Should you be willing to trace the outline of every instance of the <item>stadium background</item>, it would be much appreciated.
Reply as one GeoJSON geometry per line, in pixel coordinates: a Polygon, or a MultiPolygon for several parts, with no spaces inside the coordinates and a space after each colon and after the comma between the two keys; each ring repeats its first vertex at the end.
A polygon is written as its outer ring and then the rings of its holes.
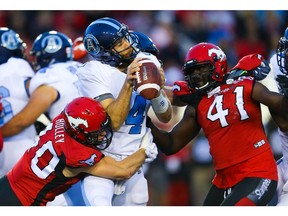
{"type": "MultiPolygon", "coordinates": [[[[0,26],[14,29],[27,44],[28,53],[34,40],[41,33],[52,30],[63,32],[73,40],[82,35],[85,29],[89,23],[100,17],[109,16],[127,24],[129,29],[145,33],[151,38],[160,50],[159,58],[163,61],[168,85],[172,85],[174,81],[183,79],[181,68],[185,54],[192,45],[204,41],[213,43],[218,45],[223,49],[227,56],[229,68],[233,67],[240,58],[247,54],[258,53],[268,60],[275,52],[279,39],[288,25],[288,11],[263,10],[259,11],[250,10],[244,11],[199,10],[195,11],[152,10],[106,11],[95,10],[91,11],[62,11],[58,10],[52,11],[41,10],[37,11],[18,11],[9,10],[0,12],[0,26]]],[[[207,148],[207,140],[201,135],[185,148],[175,155],[167,157],[160,153],[156,161],[146,167],[146,175],[149,183],[150,197],[149,205],[164,206],[174,206],[201,205],[214,174],[207,148]]],[[[274,123],[267,119],[265,119],[265,128],[275,152],[275,159],[280,157],[279,145],[277,145],[277,136],[274,123]]],[[[158,125],[169,129],[181,116],[181,109],[180,114],[170,125],[158,125]]]]}

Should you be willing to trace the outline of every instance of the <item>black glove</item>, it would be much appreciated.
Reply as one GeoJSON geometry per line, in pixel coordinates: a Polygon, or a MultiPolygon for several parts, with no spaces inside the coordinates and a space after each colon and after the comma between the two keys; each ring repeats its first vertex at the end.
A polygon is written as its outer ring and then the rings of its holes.
{"type": "Polygon", "coordinates": [[[265,78],[266,78],[269,73],[271,69],[268,62],[264,59],[263,59],[260,65],[253,70],[253,75],[255,78],[255,79],[259,81],[264,79],[265,78]]]}
{"type": "Polygon", "coordinates": [[[277,75],[276,81],[277,81],[280,88],[280,93],[281,93],[287,97],[288,99],[288,77],[285,75],[277,75]]]}

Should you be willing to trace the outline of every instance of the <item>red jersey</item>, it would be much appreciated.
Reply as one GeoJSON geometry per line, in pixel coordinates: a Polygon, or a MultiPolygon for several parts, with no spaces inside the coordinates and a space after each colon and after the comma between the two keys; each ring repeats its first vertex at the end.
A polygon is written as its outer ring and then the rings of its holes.
{"type": "Polygon", "coordinates": [[[213,159],[214,165],[217,173],[213,183],[220,188],[227,188],[233,186],[246,177],[259,177],[277,180],[277,174],[276,163],[269,143],[263,127],[261,113],[260,104],[252,100],[252,93],[254,82],[254,78],[250,77],[242,77],[238,80],[234,80],[231,84],[225,84],[218,87],[202,98],[197,109],[197,119],[203,130],[209,142],[211,155],[213,159]],[[271,170],[266,170],[268,166],[271,170]]]}
{"type": "Polygon", "coordinates": [[[100,151],[85,146],[79,143],[67,134],[64,129],[64,122],[63,115],[60,114],[47,126],[45,130],[40,133],[38,141],[36,145],[27,150],[22,157],[10,172],[8,172],[7,177],[13,190],[23,205],[27,206],[32,205],[46,205],[47,201],[52,201],[56,196],[64,192],[84,177],[84,174],[80,174],[72,178],[66,178],[62,172],[66,166],[75,168],[92,166],[96,163],[99,162],[103,155],[100,151]]]}

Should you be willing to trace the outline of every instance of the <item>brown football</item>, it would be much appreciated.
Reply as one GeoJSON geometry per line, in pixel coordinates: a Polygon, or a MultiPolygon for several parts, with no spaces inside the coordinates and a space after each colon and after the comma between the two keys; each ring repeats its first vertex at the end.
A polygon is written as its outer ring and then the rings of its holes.
{"type": "Polygon", "coordinates": [[[160,90],[161,84],[162,82],[161,75],[157,67],[152,60],[148,59],[143,59],[141,62],[142,64],[139,71],[137,73],[136,71],[137,78],[135,82],[135,88],[139,94],[143,96],[145,98],[150,100],[154,98],[158,93],[160,90]]]}

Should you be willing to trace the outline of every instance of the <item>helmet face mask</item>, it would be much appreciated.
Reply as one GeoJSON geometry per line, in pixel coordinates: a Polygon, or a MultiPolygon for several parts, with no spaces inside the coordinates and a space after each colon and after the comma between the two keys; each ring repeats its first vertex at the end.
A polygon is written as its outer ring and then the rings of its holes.
{"type": "Polygon", "coordinates": [[[190,48],[186,55],[185,62],[183,66],[183,70],[186,82],[187,82],[189,87],[194,91],[199,94],[204,95],[222,83],[227,72],[227,61],[225,53],[217,46],[213,44],[207,43],[200,43],[190,48]]]}
{"type": "Polygon", "coordinates": [[[111,66],[118,67],[124,67],[129,65],[135,58],[139,51],[137,42],[130,34],[126,25],[120,23],[116,20],[111,18],[102,18],[96,20],[89,25],[86,29],[83,41],[84,46],[87,51],[94,59],[102,62],[111,66]],[[129,42],[130,46],[120,51],[116,51],[114,47],[125,38],[129,42]],[[120,55],[125,51],[130,49],[131,50],[128,56],[120,55]]]}
{"type": "Polygon", "coordinates": [[[5,27],[1,27],[0,30],[0,54],[1,52],[0,59],[0,64],[5,63],[7,62],[9,58],[14,57],[21,58],[25,58],[25,51],[27,47],[26,45],[17,33],[11,29],[5,27]]]}
{"type": "Polygon", "coordinates": [[[39,35],[35,40],[33,44],[32,48],[30,52],[34,60],[32,63],[34,67],[35,71],[40,69],[59,62],[64,62],[72,60],[73,56],[72,47],[72,40],[65,35],[59,32],[54,31],[50,31],[39,35]]]}
{"type": "Polygon", "coordinates": [[[288,73],[288,28],[286,28],[285,32],[283,37],[281,37],[278,43],[278,46],[276,52],[277,59],[277,63],[279,67],[279,68],[282,73],[287,75],[288,73]]]}
{"type": "Polygon", "coordinates": [[[75,99],[66,106],[63,112],[65,122],[64,127],[67,133],[74,139],[85,146],[99,150],[103,150],[107,148],[110,144],[112,139],[113,133],[111,126],[111,122],[110,118],[106,113],[104,109],[99,102],[93,99],[85,97],[81,97],[75,99]]]}

